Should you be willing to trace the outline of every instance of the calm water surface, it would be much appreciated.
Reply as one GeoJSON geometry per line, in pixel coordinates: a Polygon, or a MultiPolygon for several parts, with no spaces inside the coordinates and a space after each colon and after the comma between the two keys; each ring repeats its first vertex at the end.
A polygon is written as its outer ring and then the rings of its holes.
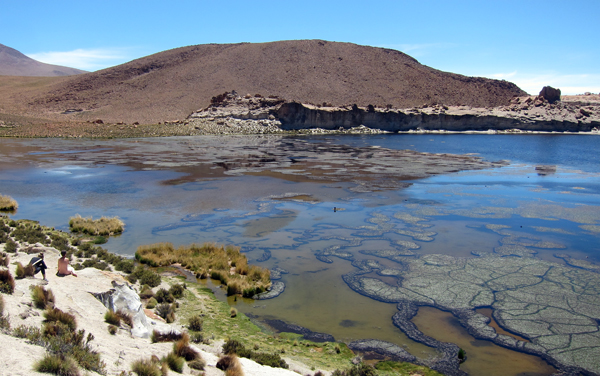
{"type": "MultiPolygon", "coordinates": [[[[119,216],[127,224],[124,235],[111,239],[104,247],[114,252],[132,257],[138,245],[167,241],[177,245],[195,242],[212,242],[239,245],[251,261],[289,272],[281,276],[287,290],[278,298],[264,301],[230,300],[239,309],[260,319],[278,318],[320,332],[330,333],[338,340],[349,341],[362,338],[376,338],[399,344],[421,358],[435,354],[431,349],[410,340],[390,322],[396,307],[357,294],[348,288],[340,276],[354,269],[350,260],[334,256],[338,250],[356,260],[375,258],[361,252],[387,248],[399,242],[415,242],[418,254],[439,253],[472,258],[472,252],[492,252],[502,238],[487,225],[505,225],[518,236],[560,244],[560,248],[537,249],[536,257],[562,263],[554,254],[563,253],[593,262],[600,262],[599,232],[600,194],[600,164],[594,151],[600,150],[600,137],[576,135],[397,135],[389,136],[325,136],[300,139],[308,144],[349,146],[348,159],[353,159],[351,147],[372,147],[433,153],[472,154],[491,161],[510,160],[506,167],[441,175],[409,181],[401,187],[373,190],[356,190],[357,183],[348,177],[321,182],[296,173],[276,177],[268,173],[252,171],[233,173],[231,168],[253,156],[249,150],[257,143],[272,142],[264,138],[214,138],[206,137],[127,140],[28,140],[0,139],[0,193],[10,195],[20,203],[14,218],[38,219],[43,224],[67,230],[69,216],[119,216]],[[416,225],[431,231],[430,237],[415,237],[410,230],[416,225]],[[239,153],[239,158],[231,162],[225,149],[239,153]],[[325,254],[332,262],[320,262],[316,256],[325,254]],[[536,170],[541,164],[551,169],[536,170]]],[[[415,320],[425,333],[468,349],[469,359],[462,367],[473,375],[551,374],[553,370],[537,357],[517,353],[474,339],[437,310],[423,309],[415,320]]],[[[379,177],[397,184],[398,176],[379,177]]],[[[393,266],[394,262],[379,258],[380,262],[393,266]]]]}

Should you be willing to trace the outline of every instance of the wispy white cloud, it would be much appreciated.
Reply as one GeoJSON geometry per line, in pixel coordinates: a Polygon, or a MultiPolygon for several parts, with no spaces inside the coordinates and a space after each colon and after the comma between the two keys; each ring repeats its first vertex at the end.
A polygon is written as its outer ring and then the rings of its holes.
{"type": "Polygon", "coordinates": [[[98,70],[123,63],[132,59],[129,49],[121,48],[105,48],[103,49],[78,49],[70,51],[54,51],[29,54],[27,56],[38,61],[50,64],[66,66],[91,71],[98,70]]]}
{"type": "Polygon", "coordinates": [[[514,72],[506,73],[500,73],[492,74],[491,76],[492,78],[501,79],[508,79],[514,77],[517,73],[517,71],[512,71],[514,72]]]}
{"type": "Polygon", "coordinates": [[[596,93],[600,92],[600,74],[564,74],[553,72],[541,74],[522,74],[515,71],[508,74],[494,74],[488,75],[488,77],[500,79],[506,79],[514,83],[522,89],[530,94],[538,94],[544,86],[551,86],[560,89],[562,94],[568,95],[579,94],[590,92],[596,93]]]}

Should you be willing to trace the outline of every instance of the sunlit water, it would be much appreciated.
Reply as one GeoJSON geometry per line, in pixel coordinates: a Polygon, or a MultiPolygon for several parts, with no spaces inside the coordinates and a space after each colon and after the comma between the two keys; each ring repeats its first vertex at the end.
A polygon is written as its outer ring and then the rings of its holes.
{"type": "MultiPolygon", "coordinates": [[[[340,251],[356,260],[375,258],[368,251],[387,249],[405,241],[418,245],[411,250],[416,254],[439,253],[471,258],[474,252],[493,252],[503,237],[489,225],[504,226],[519,237],[558,244],[561,248],[537,248],[535,257],[562,263],[554,254],[565,253],[577,258],[599,263],[600,164],[594,152],[600,148],[600,137],[564,135],[396,135],[392,136],[316,137],[302,139],[326,145],[373,146],[435,153],[476,154],[488,160],[510,160],[508,167],[476,171],[466,171],[410,181],[408,188],[357,192],[350,181],[322,182],[299,178],[279,179],[265,174],[229,175],[213,162],[185,165],[195,158],[193,154],[182,161],[172,150],[184,144],[202,151],[204,138],[183,138],[93,141],[0,139],[0,193],[16,198],[20,209],[12,217],[33,219],[66,231],[70,216],[118,216],[127,224],[125,233],[104,245],[111,251],[131,257],[139,245],[166,241],[178,244],[212,242],[239,245],[251,261],[268,268],[282,268],[290,273],[281,275],[287,290],[276,299],[260,301],[228,299],[240,310],[261,319],[275,318],[333,335],[337,340],[348,341],[364,338],[379,338],[405,347],[416,356],[427,357],[435,352],[410,340],[391,323],[396,306],[362,296],[348,288],[340,276],[352,270],[351,260],[336,257],[327,251],[340,251]],[[556,170],[535,170],[539,165],[553,165],[556,170]],[[333,263],[320,262],[316,256],[325,254],[333,263]],[[160,165],[145,162],[151,159],[160,161],[160,165]]],[[[469,360],[461,367],[473,375],[491,375],[489,369],[496,369],[499,375],[516,375],[523,372],[552,373],[552,368],[536,357],[518,353],[493,345],[493,352],[437,312],[423,309],[415,319],[424,332],[438,339],[468,347],[469,360]]],[[[381,263],[393,266],[393,261],[378,258],[381,263]]]]}

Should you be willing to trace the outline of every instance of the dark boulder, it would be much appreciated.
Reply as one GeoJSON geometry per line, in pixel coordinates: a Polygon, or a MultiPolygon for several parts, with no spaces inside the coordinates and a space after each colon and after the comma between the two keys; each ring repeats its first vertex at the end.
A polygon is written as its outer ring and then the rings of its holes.
{"type": "Polygon", "coordinates": [[[548,86],[544,86],[546,87],[543,87],[539,94],[538,98],[542,98],[546,100],[550,103],[553,103],[561,100],[561,93],[560,89],[556,89],[552,87],[548,86]]]}

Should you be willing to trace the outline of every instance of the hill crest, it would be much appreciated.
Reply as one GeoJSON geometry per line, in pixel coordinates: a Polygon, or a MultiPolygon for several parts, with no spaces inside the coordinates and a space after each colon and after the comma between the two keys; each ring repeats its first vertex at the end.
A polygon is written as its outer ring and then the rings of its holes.
{"type": "Polygon", "coordinates": [[[0,44],[0,75],[17,76],[67,76],[80,74],[88,72],[79,69],[62,66],[43,63],[33,59],[25,55],[13,48],[0,44]]]}

